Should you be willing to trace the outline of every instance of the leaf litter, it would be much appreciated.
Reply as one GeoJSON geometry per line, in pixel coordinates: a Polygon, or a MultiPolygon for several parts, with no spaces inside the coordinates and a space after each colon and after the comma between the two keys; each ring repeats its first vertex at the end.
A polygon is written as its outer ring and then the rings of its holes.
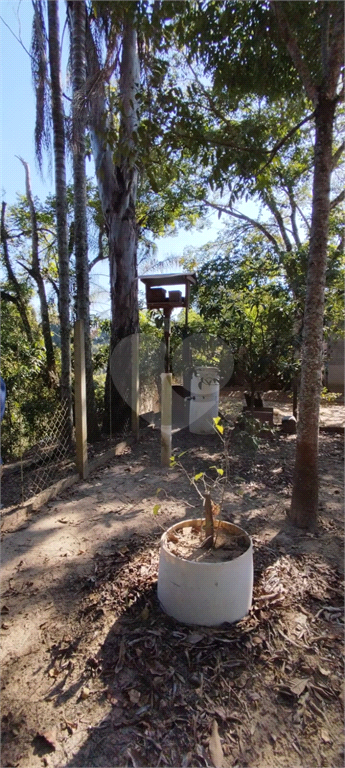
{"type": "MultiPolygon", "coordinates": [[[[320,553],[295,551],[287,545],[283,555],[276,544],[267,546],[254,519],[251,531],[255,539],[255,579],[253,609],[240,623],[215,628],[182,626],[165,615],[159,607],[156,590],[160,536],[137,535],[126,542],[118,541],[111,554],[95,553],[92,573],[75,584],[80,593],[66,624],[49,627],[54,642],[47,642],[45,671],[54,670],[53,676],[45,675],[46,689],[35,692],[35,710],[41,720],[33,734],[50,734],[55,723],[62,720],[49,753],[49,765],[56,766],[189,766],[282,765],[295,763],[298,753],[302,765],[318,766],[321,753],[324,764],[342,765],[342,669],[340,653],[342,646],[342,585],[340,573],[320,553]]],[[[25,723],[25,702],[17,707],[6,695],[7,676],[5,672],[2,727],[3,759],[22,768],[36,765],[28,748],[28,727],[25,723]]]]}

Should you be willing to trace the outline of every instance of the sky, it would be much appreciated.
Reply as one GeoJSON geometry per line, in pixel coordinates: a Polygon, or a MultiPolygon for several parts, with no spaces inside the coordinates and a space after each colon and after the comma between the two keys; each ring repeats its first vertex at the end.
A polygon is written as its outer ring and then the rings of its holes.
{"type": "MultiPolygon", "coordinates": [[[[32,9],[32,0],[0,0],[0,48],[1,52],[0,81],[1,105],[1,132],[0,136],[1,154],[0,176],[1,182],[1,197],[9,206],[15,203],[17,193],[24,194],[25,190],[24,168],[16,156],[20,156],[29,163],[33,195],[43,200],[54,191],[54,180],[45,156],[43,178],[39,172],[35,158],[34,143],[35,111],[35,99],[31,71],[31,63],[29,54],[31,41],[32,9]],[[14,35],[21,39],[25,50],[14,35]]],[[[215,214],[210,216],[207,224],[202,230],[180,231],[174,236],[156,239],[157,252],[156,258],[161,261],[170,256],[182,257],[184,249],[191,246],[199,247],[215,239],[222,224],[215,214]]],[[[90,279],[93,311],[108,316],[110,305],[108,293],[108,263],[98,263],[91,273],[90,279]]],[[[67,61],[68,34],[64,33],[63,64],[67,61]]],[[[61,1],[61,10],[60,35],[63,28],[65,3],[61,1]]],[[[93,177],[93,161],[87,163],[87,173],[93,177]]],[[[69,181],[73,180],[69,171],[69,181]]]]}

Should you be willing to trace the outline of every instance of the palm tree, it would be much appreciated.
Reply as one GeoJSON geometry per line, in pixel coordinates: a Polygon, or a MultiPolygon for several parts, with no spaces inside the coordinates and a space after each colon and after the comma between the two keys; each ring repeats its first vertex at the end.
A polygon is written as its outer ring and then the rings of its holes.
{"type": "Polygon", "coordinates": [[[58,0],[51,0],[47,3],[48,15],[48,44],[50,75],[50,91],[48,87],[48,62],[46,52],[46,43],[47,37],[41,0],[33,0],[34,15],[33,20],[32,66],[36,97],[36,115],[35,138],[36,154],[40,168],[42,163],[42,144],[48,145],[48,130],[51,116],[53,129],[54,151],[55,185],[59,279],[58,305],[60,324],[61,348],[61,400],[66,416],[66,432],[71,438],[73,425],[72,414],[70,333],[69,253],[68,249],[65,144],[64,112],[62,98],[58,0]]]}
{"type": "Polygon", "coordinates": [[[85,86],[86,76],[85,43],[86,10],[84,2],[79,0],[74,0],[68,4],[71,29],[72,75],[73,100],[72,105],[72,138],[73,160],[74,214],[74,237],[77,295],[76,300],[77,318],[83,320],[85,337],[85,357],[87,400],[87,419],[88,439],[93,442],[100,437],[94,391],[91,349],[90,324],[89,280],[86,203],[87,199],[86,190],[85,150],[85,127],[86,95],[85,86]]]}
{"type": "Polygon", "coordinates": [[[65,150],[65,134],[63,101],[62,97],[59,28],[59,5],[58,0],[50,0],[47,4],[48,10],[48,42],[51,88],[51,100],[54,146],[55,185],[59,279],[59,292],[58,303],[60,323],[61,351],[61,401],[66,413],[69,437],[72,433],[72,410],[71,377],[70,333],[69,262],[67,212],[66,175],[65,150]]]}

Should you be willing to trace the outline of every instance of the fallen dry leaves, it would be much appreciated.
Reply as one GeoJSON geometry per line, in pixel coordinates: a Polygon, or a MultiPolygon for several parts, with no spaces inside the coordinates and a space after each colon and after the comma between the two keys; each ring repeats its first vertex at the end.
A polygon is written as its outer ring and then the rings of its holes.
{"type": "Polygon", "coordinates": [[[61,750],[67,750],[69,763],[77,766],[93,765],[132,766],[179,766],[188,767],[255,765],[317,765],[321,754],[322,764],[341,766],[342,720],[341,651],[343,636],[343,590],[339,574],[322,556],[311,552],[300,554],[266,542],[259,532],[262,519],[250,521],[255,540],[255,579],[253,610],[237,625],[214,628],[182,626],[163,614],[157,602],[156,589],[159,545],[158,537],[136,535],[125,542],[118,540],[110,553],[96,552],[87,575],[76,584],[77,599],[67,627],[49,628],[53,638],[48,645],[43,674],[47,693],[41,704],[40,719],[33,732],[9,702],[3,709],[2,735],[4,759],[23,768],[34,765],[26,760],[33,734],[48,733],[54,717],[62,725],[54,737],[55,750],[46,740],[49,762],[53,767],[68,763],[61,750]],[[11,762],[11,748],[19,760],[11,762]],[[69,747],[79,737],[78,748],[69,747]]]}

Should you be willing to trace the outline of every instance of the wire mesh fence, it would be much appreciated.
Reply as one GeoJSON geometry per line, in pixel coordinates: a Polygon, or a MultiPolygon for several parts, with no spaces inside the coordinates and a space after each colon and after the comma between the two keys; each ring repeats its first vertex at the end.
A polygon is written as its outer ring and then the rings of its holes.
{"type": "MultiPolygon", "coordinates": [[[[77,471],[76,462],[75,441],[70,439],[68,414],[60,402],[57,389],[49,385],[41,366],[31,367],[26,347],[19,344],[13,349],[5,370],[7,393],[5,414],[1,426],[1,453],[2,459],[1,504],[3,508],[21,504],[77,471]]],[[[113,384],[119,391],[125,402],[132,407],[132,401],[126,399],[126,391],[134,385],[127,381],[128,376],[132,381],[133,373],[127,359],[131,359],[132,338],[125,339],[124,344],[129,343],[121,357],[117,348],[110,353],[110,323],[105,323],[93,344],[95,394],[101,432],[101,441],[87,445],[88,462],[104,453],[133,432],[133,423],[130,410],[122,421],[119,430],[113,410],[115,406],[111,397],[104,397],[107,371],[111,371],[113,384]]],[[[160,374],[164,367],[164,348],[161,337],[161,331],[148,322],[140,334],[136,364],[140,385],[139,402],[136,407],[143,423],[156,424],[160,408],[160,374]]]]}
{"type": "Polygon", "coordinates": [[[49,487],[58,480],[63,478],[75,467],[74,452],[71,443],[67,410],[65,406],[58,404],[46,424],[45,434],[30,450],[27,455],[30,469],[30,474],[23,490],[24,499],[37,494],[49,487]]]}
{"type": "Polygon", "coordinates": [[[6,381],[7,395],[5,412],[1,425],[1,453],[2,467],[1,490],[1,507],[12,506],[26,501],[33,496],[40,493],[75,470],[75,457],[70,431],[70,424],[66,407],[60,403],[57,389],[49,386],[43,374],[29,369],[25,356],[19,345],[13,357],[16,364],[12,369],[7,370],[6,381]]]}

